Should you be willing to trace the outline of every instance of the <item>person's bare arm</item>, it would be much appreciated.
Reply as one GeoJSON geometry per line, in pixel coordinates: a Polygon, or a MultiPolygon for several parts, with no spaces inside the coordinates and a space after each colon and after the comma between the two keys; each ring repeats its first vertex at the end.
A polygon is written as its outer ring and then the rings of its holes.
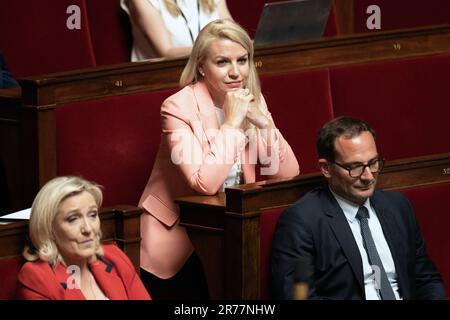
{"type": "Polygon", "coordinates": [[[218,3],[217,9],[220,18],[226,18],[232,20],[234,19],[232,17],[227,6],[226,0],[223,0],[218,3]]]}
{"type": "Polygon", "coordinates": [[[186,47],[174,48],[171,40],[169,31],[167,29],[159,11],[150,3],[146,0],[127,0],[131,18],[134,22],[143,32],[148,41],[152,44],[156,51],[160,56],[169,58],[189,55],[191,51],[191,47],[186,47]]]}

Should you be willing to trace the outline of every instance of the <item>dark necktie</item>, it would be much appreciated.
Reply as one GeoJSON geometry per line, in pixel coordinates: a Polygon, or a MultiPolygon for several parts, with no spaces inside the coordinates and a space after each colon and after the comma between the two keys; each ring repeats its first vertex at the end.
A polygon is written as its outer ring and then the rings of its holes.
{"type": "MultiPolygon", "coordinates": [[[[396,300],[395,296],[382,263],[369,228],[368,221],[369,214],[367,207],[361,206],[358,210],[356,217],[360,222],[361,232],[363,241],[371,266],[375,266],[378,267],[379,275],[376,273],[374,274],[376,282],[377,287],[379,290],[382,300],[396,300]]],[[[377,272],[377,269],[373,270],[377,272]]]]}

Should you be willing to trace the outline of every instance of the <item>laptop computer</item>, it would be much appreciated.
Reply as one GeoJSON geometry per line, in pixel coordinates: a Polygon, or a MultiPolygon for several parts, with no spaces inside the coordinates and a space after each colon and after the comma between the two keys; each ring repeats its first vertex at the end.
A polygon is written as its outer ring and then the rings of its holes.
{"type": "Polygon", "coordinates": [[[318,39],[322,37],[327,23],[332,3],[332,0],[294,0],[290,1],[286,1],[270,3],[266,3],[264,7],[260,18],[255,36],[254,43],[257,46],[261,45],[282,44],[318,39]]]}

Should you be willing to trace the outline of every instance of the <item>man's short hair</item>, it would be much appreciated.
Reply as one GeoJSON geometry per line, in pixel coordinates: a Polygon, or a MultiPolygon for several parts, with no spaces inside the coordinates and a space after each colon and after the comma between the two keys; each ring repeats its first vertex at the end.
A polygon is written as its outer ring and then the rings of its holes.
{"type": "Polygon", "coordinates": [[[376,134],[373,128],[372,128],[365,122],[359,119],[346,116],[340,116],[326,123],[318,132],[316,140],[316,146],[319,158],[334,162],[336,157],[335,142],[336,139],[343,135],[347,138],[351,138],[358,135],[364,131],[369,131],[375,140],[376,138],[376,134]]]}

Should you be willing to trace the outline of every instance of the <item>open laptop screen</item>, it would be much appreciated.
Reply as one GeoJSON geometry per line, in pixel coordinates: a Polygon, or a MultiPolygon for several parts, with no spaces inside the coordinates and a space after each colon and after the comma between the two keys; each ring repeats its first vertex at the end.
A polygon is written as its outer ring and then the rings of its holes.
{"type": "Polygon", "coordinates": [[[255,45],[265,45],[290,43],[318,39],[322,37],[327,23],[332,3],[332,0],[293,0],[291,1],[286,1],[270,3],[266,3],[263,9],[258,25],[254,41],[255,45]]]}

